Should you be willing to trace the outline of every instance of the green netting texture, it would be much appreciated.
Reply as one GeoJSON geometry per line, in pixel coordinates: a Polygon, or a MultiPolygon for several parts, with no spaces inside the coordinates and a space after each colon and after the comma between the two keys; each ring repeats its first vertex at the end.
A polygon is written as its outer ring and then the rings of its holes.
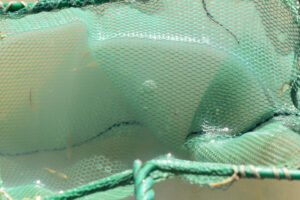
{"type": "MultiPolygon", "coordinates": [[[[140,0],[110,1],[43,1],[25,5],[7,4],[0,6],[0,161],[2,187],[16,199],[39,196],[44,198],[60,194],[131,168],[135,159],[147,160],[169,153],[179,158],[208,162],[243,165],[257,165],[299,168],[300,132],[298,88],[300,84],[299,72],[300,30],[297,1],[279,0],[140,0]]],[[[85,199],[102,198],[122,198],[132,193],[133,189],[123,185],[117,192],[99,193],[97,197],[84,197],[85,199]]],[[[207,176],[198,179],[191,176],[185,178],[202,185],[220,179],[207,176]]]]}

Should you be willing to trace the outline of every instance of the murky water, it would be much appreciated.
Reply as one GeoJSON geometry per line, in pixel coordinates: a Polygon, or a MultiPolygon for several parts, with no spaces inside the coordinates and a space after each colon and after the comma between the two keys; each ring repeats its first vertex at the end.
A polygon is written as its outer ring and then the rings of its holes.
{"type": "MultiPolygon", "coordinates": [[[[207,199],[214,200],[286,200],[295,200],[299,199],[300,192],[299,190],[300,182],[295,181],[277,180],[263,180],[243,179],[236,182],[227,189],[218,189],[202,188],[197,185],[193,185],[179,179],[172,179],[156,184],[153,187],[156,195],[156,199],[173,200],[182,200],[186,199],[191,200],[207,199]]],[[[133,197],[129,197],[125,200],[133,200],[133,197]]]]}

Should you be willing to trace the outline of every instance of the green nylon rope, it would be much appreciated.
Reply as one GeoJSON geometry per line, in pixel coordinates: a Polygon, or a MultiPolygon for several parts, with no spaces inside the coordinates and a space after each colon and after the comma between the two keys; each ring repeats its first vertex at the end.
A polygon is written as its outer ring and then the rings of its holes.
{"type": "Polygon", "coordinates": [[[19,2],[11,3],[13,4],[9,5],[9,2],[5,2],[4,4],[3,2],[3,7],[6,8],[9,6],[9,9],[8,7],[7,11],[12,12],[18,11],[19,10],[25,7],[26,4],[28,7],[31,7],[35,4],[31,2],[24,4],[23,4],[19,2]]]}
{"type": "Polygon", "coordinates": [[[240,166],[224,164],[208,163],[204,163],[191,161],[187,161],[175,159],[166,159],[162,160],[155,160],[149,161],[142,165],[141,161],[135,161],[133,167],[133,171],[135,179],[134,181],[136,200],[150,200],[154,199],[154,192],[152,189],[153,181],[150,175],[154,170],[158,170],[166,172],[170,172],[178,174],[187,174],[213,176],[225,176],[231,177],[235,175],[239,177],[250,178],[260,178],[297,180],[300,180],[300,170],[287,170],[286,168],[278,169],[274,167],[272,168],[248,166],[240,166]]]}
{"type": "Polygon", "coordinates": [[[150,200],[154,199],[154,192],[152,188],[153,183],[161,178],[166,178],[156,176],[154,181],[150,174],[154,171],[159,171],[168,173],[185,174],[212,176],[231,177],[235,172],[237,176],[247,178],[258,178],[257,175],[261,178],[278,179],[283,179],[300,180],[300,170],[277,169],[264,167],[244,166],[236,166],[236,173],[233,165],[213,163],[204,163],[177,159],[171,158],[173,159],[167,159],[153,160],[146,162],[143,164],[138,159],[134,163],[133,170],[128,170],[90,183],[68,191],[45,198],[47,200],[57,200],[74,199],[88,195],[122,186],[134,184],[136,200],[150,200]]]}
{"type": "Polygon", "coordinates": [[[116,187],[128,185],[132,183],[133,178],[132,174],[132,170],[126,170],[126,171],[116,174],[106,178],[101,179],[97,181],[92,182],[74,189],[67,191],[63,193],[57,194],[45,199],[46,200],[62,200],[73,199],[77,198],[91,194],[107,190],[112,189],[116,187]]]}

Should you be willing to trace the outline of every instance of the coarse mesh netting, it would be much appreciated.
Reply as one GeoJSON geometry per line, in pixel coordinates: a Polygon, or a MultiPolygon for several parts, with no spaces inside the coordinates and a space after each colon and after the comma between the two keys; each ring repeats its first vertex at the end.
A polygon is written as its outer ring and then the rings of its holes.
{"type": "MultiPolygon", "coordinates": [[[[134,159],[148,160],[171,152],[175,157],[205,162],[232,164],[246,164],[298,168],[300,164],[300,123],[298,106],[300,27],[296,9],[299,4],[295,1],[277,0],[163,0],[133,1],[125,0],[85,6],[81,8],[71,8],[28,14],[8,13],[0,15],[0,163],[2,187],[15,199],[38,196],[45,197],[77,187],[131,168],[134,159]]],[[[87,196],[82,199],[104,198],[122,198],[132,193],[132,189],[124,186],[123,190],[99,197],[87,196]]],[[[208,177],[183,176],[194,183],[205,184],[220,179],[208,177]]],[[[37,6],[52,5],[50,1],[41,1],[37,6]]]]}

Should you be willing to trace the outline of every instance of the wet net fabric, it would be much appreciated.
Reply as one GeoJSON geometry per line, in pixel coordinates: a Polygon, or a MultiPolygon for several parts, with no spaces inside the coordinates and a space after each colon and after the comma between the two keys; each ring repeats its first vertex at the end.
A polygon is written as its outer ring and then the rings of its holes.
{"type": "MultiPolygon", "coordinates": [[[[147,160],[170,152],[177,157],[199,161],[232,164],[246,164],[298,168],[300,160],[297,156],[300,150],[298,99],[299,52],[300,40],[299,18],[294,11],[298,4],[294,2],[275,0],[271,1],[239,0],[159,0],[139,1],[110,2],[78,8],[69,8],[33,14],[9,14],[0,16],[0,162],[2,186],[13,193],[17,199],[22,197],[47,196],[77,187],[131,168],[133,160],[137,158],[147,160]]],[[[126,187],[119,197],[123,197],[132,191],[126,187]]],[[[193,179],[199,184],[207,182],[193,179]]]]}

